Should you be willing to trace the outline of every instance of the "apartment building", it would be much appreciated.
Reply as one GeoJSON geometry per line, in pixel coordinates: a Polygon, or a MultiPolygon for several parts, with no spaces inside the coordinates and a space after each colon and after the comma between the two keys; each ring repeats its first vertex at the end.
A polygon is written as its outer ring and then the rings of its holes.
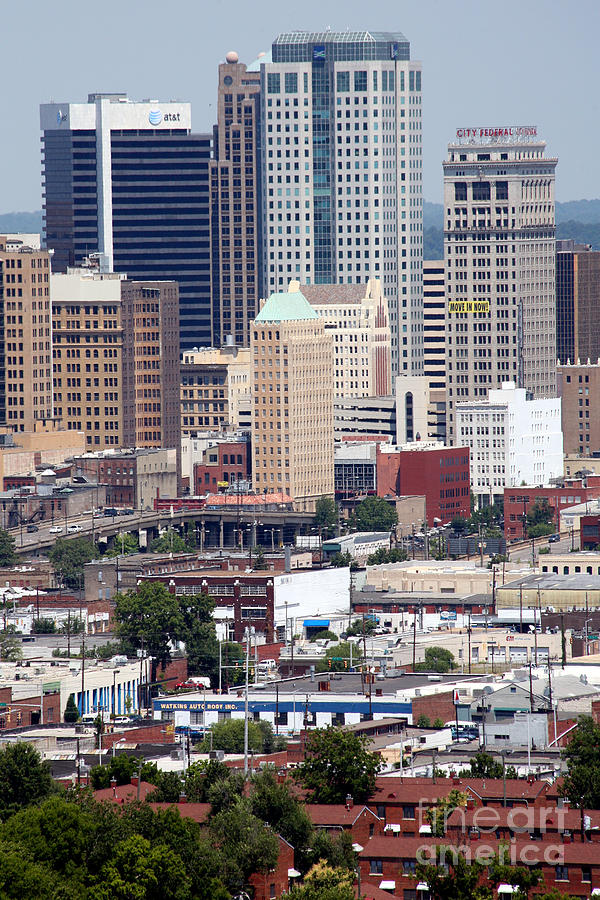
{"type": "Polygon", "coordinates": [[[0,423],[17,432],[31,432],[45,427],[45,423],[53,417],[52,379],[52,328],[50,298],[50,252],[29,246],[19,235],[0,235],[0,423]]]}

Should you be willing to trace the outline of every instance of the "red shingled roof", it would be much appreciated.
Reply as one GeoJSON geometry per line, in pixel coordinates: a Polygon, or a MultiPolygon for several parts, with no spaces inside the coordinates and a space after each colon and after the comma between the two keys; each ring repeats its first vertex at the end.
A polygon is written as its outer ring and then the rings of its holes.
{"type": "Polygon", "coordinates": [[[201,824],[206,823],[211,810],[211,803],[188,802],[175,804],[163,802],[151,802],[149,805],[155,810],[162,810],[174,807],[182,817],[192,819],[201,824]]]}
{"type": "MultiPolygon", "coordinates": [[[[138,797],[136,784],[129,784],[120,786],[105,788],[94,791],[94,798],[99,801],[104,800],[110,800],[114,802],[121,803],[135,801],[138,797]]],[[[155,785],[142,781],[140,785],[140,791],[139,796],[140,800],[144,800],[147,794],[156,789],[155,785]]]]}
{"type": "Polygon", "coordinates": [[[377,820],[379,819],[373,810],[364,805],[358,805],[349,809],[343,804],[307,804],[305,808],[313,824],[319,826],[330,826],[351,827],[366,809],[366,814],[377,820]]]}

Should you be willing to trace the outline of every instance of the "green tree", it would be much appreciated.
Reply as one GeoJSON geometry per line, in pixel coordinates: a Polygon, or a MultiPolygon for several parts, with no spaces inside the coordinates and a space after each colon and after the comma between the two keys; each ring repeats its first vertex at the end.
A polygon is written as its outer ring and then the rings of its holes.
{"type": "Polygon", "coordinates": [[[42,617],[40,618],[33,619],[32,624],[32,633],[39,634],[56,634],[56,622],[51,618],[46,618],[42,617]]]}
{"type": "Polygon", "coordinates": [[[356,896],[354,888],[354,873],[344,869],[332,869],[324,863],[317,863],[306,876],[302,885],[294,886],[287,896],[291,900],[353,900],[356,896]]]}
{"type": "Polygon", "coordinates": [[[318,640],[338,640],[338,635],[325,628],[314,635],[310,638],[310,642],[314,642],[318,640]]]}
{"type": "Polygon", "coordinates": [[[440,729],[444,727],[444,720],[439,717],[437,717],[433,722],[433,723],[432,727],[440,729]]]}
{"type": "Polygon", "coordinates": [[[185,773],[183,788],[188,802],[208,802],[209,789],[217,782],[227,780],[232,773],[231,769],[224,763],[218,760],[196,762],[189,766],[185,773]]]}
{"type": "Polygon", "coordinates": [[[424,661],[415,665],[415,671],[426,672],[435,672],[444,674],[449,672],[456,668],[455,660],[453,654],[448,650],[444,648],[436,646],[432,646],[425,649],[425,657],[424,661]]]}
{"type": "Polygon", "coordinates": [[[257,545],[254,552],[254,556],[253,560],[252,567],[255,571],[264,571],[268,569],[268,566],[265,555],[265,552],[262,546],[257,545]]]}
{"type": "Polygon", "coordinates": [[[452,531],[459,535],[461,535],[467,531],[469,527],[469,520],[462,516],[456,516],[452,518],[450,523],[452,531]]]}
{"type": "MultiPolygon", "coordinates": [[[[327,648],[324,657],[317,662],[316,667],[316,672],[335,671],[342,671],[350,669],[350,642],[343,641],[327,648]]],[[[352,667],[356,666],[360,664],[362,660],[362,654],[358,644],[352,644],[352,667]]]]}
{"type": "Polygon", "coordinates": [[[37,863],[32,860],[31,856],[21,844],[0,840],[0,896],[5,900],[37,900],[41,897],[55,897],[61,881],[58,876],[50,871],[48,867],[37,863]]]}
{"type": "Polygon", "coordinates": [[[245,679],[244,654],[243,648],[241,644],[234,642],[222,642],[221,647],[222,679],[222,684],[225,688],[243,683],[245,679]]]}
{"type": "Polygon", "coordinates": [[[562,756],[567,766],[567,774],[563,783],[563,795],[569,800],[572,807],[582,810],[600,808],[600,725],[596,724],[590,716],[579,716],[578,725],[571,734],[571,739],[562,752],[562,756]]]}
{"type": "MultiPolygon", "coordinates": [[[[242,753],[244,749],[244,719],[229,719],[214,723],[211,727],[212,742],[209,734],[200,745],[200,752],[208,752],[209,749],[222,750],[226,753],[242,753]]],[[[263,733],[256,722],[248,721],[248,749],[257,752],[262,752],[264,741],[263,733]]]]}
{"type": "Polygon", "coordinates": [[[379,548],[378,550],[368,556],[367,561],[367,566],[372,566],[390,563],[394,563],[406,561],[408,557],[407,551],[402,548],[379,548]]]}
{"type": "Polygon", "coordinates": [[[169,529],[150,543],[150,551],[153,553],[169,553],[171,552],[176,554],[193,552],[193,546],[176,531],[173,529],[169,529]]]}
{"type": "Polygon", "coordinates": [[[439,797],[435,806],[430,807],[426,812],[426,818],[432,828],[432,834],[441,838],[446,833],[446,829],[448,818],[454,809],[459,808],[466,808],[468,797],[467,793],[455,789],[450,791],[446,797],[439,797]]]}
{"type": "Polygon", "coordinates": [[[107,765],[98,765],[91,768],[90,773],[90,782],[94,790],[108,788],[114,777],[118,786],[130,784],[133,776],[139,773],[142,781],[156,783],[158,776],[158,770],[155,763],[148,763],[135,756],[130,756],[125,753],[119,753],[112,757],[107,765]]]}
{"type": "Polygon", "coordinates": [[[132,835],[116,847],[112,858],[103,869],[97,885],[90,893],[90,900],[192,900],[191,881],[188,876],[183,862],[176,852],[163,844],[151,845],[150,841],[139,835],[132,835]]]}
{"type": "Polygon", "coordinates": [[[5,819],[15,811],[30,804],[37,803],[50,795],[55,789],[47,764],[42,762],[40,755],[31,744],[24,742],[6,745],[0,752],[0,819],[5,819]]]}
{"type": "Polygon", "coordinates": [[[84,536],[71,539],[59,538],[49,552],[48,557],[55,572],[65,586],[74,589],[81,589],[83,582],[84,565],[100,555],[97,546],[84,536]]]}
{"type": "Polygon", "coordinates": [[[309,793],[309,802],[318,803],[343,803],[348,795],[352,796],[356,802],[365,802],[375,790],[375,779],[381,767],[381,763],[377,755],[368,750],[368,741],[365,736],[331,727],[313,730],[307,737],[305,757],[296,769],[296,779],[309,793]]]}
{"type": "Polygon", "coordinates": [[[334,568],[351,567],[355,566],[355,562],[354,558],[348,550],[343,553],[337,552],[333,554],[329,559],[330,566],[334,568]]]}
{"type": "Polygon", "coordinates": [[[159,770],[154,781],[155,789],[147,795],[148,802],[157,802],[178,803],[183,790],[183,782],[179,773],[159,770]]]}
{"type": "Polygon", "coordinates": [[[15,662],[23,658],[22,644],[19,638],[15,636],[14,632],[7,630],[0,633],[0,659],[9,662],[15,662]]]}
{"type": "Polygon", "coordinates": [[[74,698],[74,694],[70,694],[67,701],[64,714],[64,719],[65,723],[74,723],[78,721],[79,717],[79,712],[74,698]]]}
{"type": "Polygon", "coordinates": [[[354,620],[354,621],[346,630],[346,634],[348,637],[355,636],[370,635],[377,627],[377,621],[371,614],[363,618],[354,620]]]}
{"type": "Polygon", "coordinates": [[[390,531],[398,522],[397,513],[395,507],[380,497],[368,496],[356,506],[355,514],[357,529],[360,531],[390,531]]]}
{"type": "Polygon", "coordinates": [[[18,555],[15,551],[15,538],[7,531],[0,529],[0,567],[7,567],[15,565],[18,560],[18,555]]]}
{"type": "Polygon", "coordinates": [[[421,714],[418,718],[417,723],[417,727],[422,728],[431,728],[431,723],[429,718],[426,714],[421,714]]]}
{"type": "Polygon", "coordinates": [[[353,840],[351,832],[345,831],[339,834],[331,834],[323,829],[316,829],[311,842],[311,846],[305,857],[300,857],[300,868],[307,868],[321,861],[333,868],[342,868],[353,871],[356,864],[356,857],[353,848],[353,840]]]}
{"type": "Polygon", "coordinates": [[[538,538],[554,533],[554,526],[550,523],[540,523],[527,526],[527,536],[530,538],[538,538]]]}
{"type": "Polygon", "coordinates": [[[219,649],[213,616],[215,605],[214,601],[206,592],[194,595],[181,597],[178,602],[183,624],[181,635],[185,642],[188,661],[188,669],[191,675],[206,675],[210,677],[212,685],[216,687],[218,680],[219,658],[219,649]]]}
{"type": "Polygon", "coordinates": [[[256,872],[264,874],[275,867],[279,853],[278,839],[274,832],[252,813],[250,799],[239,797],[231,807],[218,813],[210,821],[210,832],[215,844],[221,849],[223,864],[223,880],[230,891],[235,892],[248,885],[249,876],[256,872]]]}
{"type": "Polygon", "coordinates": [[[136,535],[129,533],[120,533],[115,535],[113,544],[110,549],[106,552],[105,556],[112,558],[124,555],[124,556],[134,554],[139,552],[139,544],[136,535]]]}
{"type": "Polygon", "coordinates": [[[270,766],[253,777],[251,788],[250,801],[252,813],[263,822],[271,826],[275,833],[279,834],[292,845],[299,856],[305,856],[313,835],[312,823],[303,805],[292,790],[288,781],[278,782],[275,768],[270,766]]]}
{"type": "Polygon", "coordinates": [[[330,529],[338,522],[338,509],[333,499],[327,496],[323,496],[316,501],[314,522],[317,527],[321,529],[323,536],[327,536],[330,529]]]}
{"type": "Polygon", "coordinates": [[[501,763],[496,761],[490,753],[481,752],[476,754],[470,761],[471,777],[478,778],[502,778],[503,774],[503,768],[501,763]]]}
{"type": "Polygon", "coordinates": [[[115,610],[116,632],[128,649],[144,649],[147,654],[153,656],[163,664],[171,660],[171,643],[185,639],[185,628],[184,619],[175,595],[170,593],[165,585],[159,582],[144,582],[135,590],[131,590],[124,594],[117,594],[115,598],[115,610]]]}

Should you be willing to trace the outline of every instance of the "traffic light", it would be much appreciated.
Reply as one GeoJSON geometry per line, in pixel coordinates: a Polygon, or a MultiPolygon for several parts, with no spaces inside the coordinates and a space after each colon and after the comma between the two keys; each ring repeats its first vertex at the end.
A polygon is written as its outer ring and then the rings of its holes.
{"type": "Polygon", "coordinates": [[[332,665],[332,661],[331,657],[328,661],[329,668],[331,669],[332,665]]]}
{"type": "Polygon", "coordinates": [[[348,667],[348,662],[346,659],[344,662],[344,668],[347,669],[348,667]]]}

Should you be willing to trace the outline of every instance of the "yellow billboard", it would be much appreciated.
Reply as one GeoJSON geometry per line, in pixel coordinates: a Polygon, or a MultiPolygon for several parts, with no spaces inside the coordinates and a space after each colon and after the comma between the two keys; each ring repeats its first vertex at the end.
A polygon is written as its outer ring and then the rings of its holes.
{"type": "Polygon", "coordinates": [[[486,300],[457,300],[455,301],[449,301],[448,308],[450,313],[489,313],[490,302],[486,300]]]}

